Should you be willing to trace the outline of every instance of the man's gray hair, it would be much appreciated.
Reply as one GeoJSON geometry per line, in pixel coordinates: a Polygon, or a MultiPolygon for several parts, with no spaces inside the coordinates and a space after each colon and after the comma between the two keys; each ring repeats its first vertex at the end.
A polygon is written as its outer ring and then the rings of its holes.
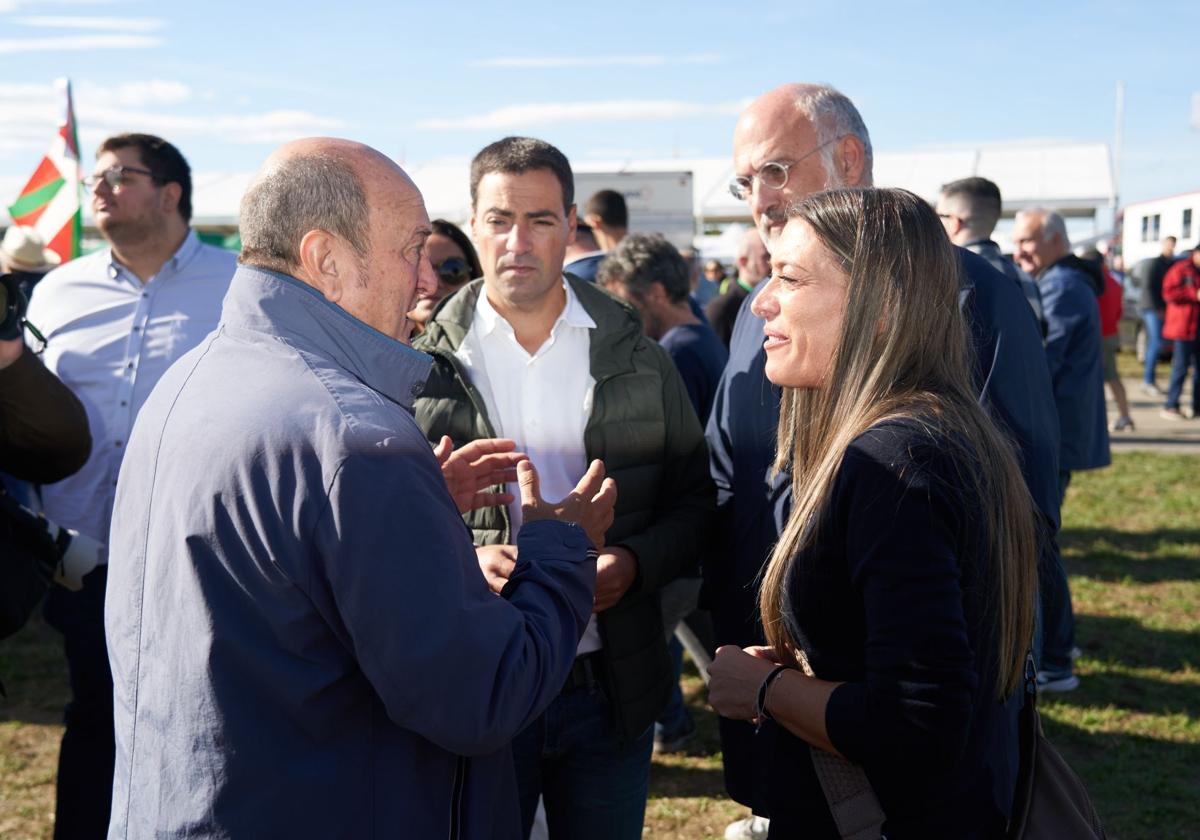
{"type": "Polygon", "coordinates": [[[349,164],[336,157],[322,153],[310,153],[286,158],[258,178],[248,189],[241,202],[239,224],[243,247],[238,262],[287,273],[293,272],[299,264],[299,244],[308,231],[319,229],[337,235],[348,243],[363,263],[367,260],[369,233],[369,208],[362,182],[349,164]]]}
{"type": "Polygon", "coordinates": [[[678,303],[686,300],[690,290],[690,278],[687,264],[677,249],[660,234],[634,234],[624,237],[615,250],[600,263],[596,277],[599,285],[622,284],[637,298],[643,300],[653,283],[661,283],[671,303],[678,303]]]}
{"type": "Polygon", "coordinates": [[[822,147],[820,153],[829,181],[827,188],[847,186],[871,186],[873,182],[873,151],[868,131],[858,110],[850,99],[830,85],[814,85],[805,87],[795,100],[796,107],[814,127],[818,144],[822,147]],[[848,185],[841,183],[841,176],[836,165],[834,154],[836,139],[848,135],[856,137],[863,146],[863,169],[862,182],[857,185],[848,185]]]}
{"type": "Polygon", "coordinates": [[[1059,213],[1044,207],[1033,207],[1018,211],[1017,216],[1022,217],[1034,215],[1042,217],[1042,242],[1047,242],[1057,235],[1061,237],[1064,248],[1070,251],[1071,245],[1064,219],[1059,213]]]}

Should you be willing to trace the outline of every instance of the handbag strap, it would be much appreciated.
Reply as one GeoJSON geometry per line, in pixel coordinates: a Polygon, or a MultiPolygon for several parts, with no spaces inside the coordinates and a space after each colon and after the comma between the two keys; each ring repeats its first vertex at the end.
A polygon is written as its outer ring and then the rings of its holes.
{"type": "MultiPolygon", "coordinates": [[[[843,758],[810,745],[809,751],[813,765],[840,836],[845,840],[879,840],[886,815],[863,768],[843,758]]],[[[796,650],[797,663],[807,676],[815,676],[803,650],[796,650]]]]}
{"type": "Polygon", "coordinates": [[[862,767],[843,758],[810,746],[812,762],[840,836],[846,840],[879,840],[882,833],[882,826],[886,818],[881,805],[862,767]]]}

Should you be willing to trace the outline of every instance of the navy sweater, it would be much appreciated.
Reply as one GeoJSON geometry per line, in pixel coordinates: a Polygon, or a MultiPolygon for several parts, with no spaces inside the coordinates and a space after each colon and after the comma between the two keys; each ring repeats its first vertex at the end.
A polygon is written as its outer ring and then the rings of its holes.
{"type": "MultiPolygon", "coordinates": [[[[997,701],[996,642],[986,596],[986,560],[981,506],[967,478],[975,465],[948,451],[947,438],[912,421],[883,423],[858,437],[846,452],[816,544],[796,558],[790,592],[803,646],[818,677],[845,683],[833,692],[825,713],[829,738],[843,755],[864,767],[889,818],[884,830],[889,838],[992,837],[1002,834],[1011,800],[1017,760],[1016,705],[997,701]]],[[[760,781],[772,823],[771,837],[837,837],[805,743],[772,724],[756,736],[760,781]]]]}

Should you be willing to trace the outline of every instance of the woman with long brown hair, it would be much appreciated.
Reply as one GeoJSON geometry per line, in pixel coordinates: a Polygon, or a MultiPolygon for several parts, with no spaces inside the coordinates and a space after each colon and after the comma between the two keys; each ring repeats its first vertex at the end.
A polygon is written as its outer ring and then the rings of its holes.
{"type": "Polygon", "coordinates": [[[1018,689],[1033,628],[1036,583],[1034,510],[1010,442],[978,403],[972,385],[969,333],[959,309],[958,260],[934,212],[921,198],[902,190],[841,190],[813,195],[796,205],[772,255],[772,277],[752,306],[765,321],[766,376],[783,388],[775,468],[792,476],[794,507],[761,581],[760,610],[768,648],[721,647],[711,668],[710,702],[724,717],[760,721],[761,810],[771,817],[771,837],[838,837],[810,755],[810,748],[839,755],[862,767],[886,815],[887,837],[999,837],[1005,831],[1017,766],[1016,703],[1004,703],[1018,689]]]}

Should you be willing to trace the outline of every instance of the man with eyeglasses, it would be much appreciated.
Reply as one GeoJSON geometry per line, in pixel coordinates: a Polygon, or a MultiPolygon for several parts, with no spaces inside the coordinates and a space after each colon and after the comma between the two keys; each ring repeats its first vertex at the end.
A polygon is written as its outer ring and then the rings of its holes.
{"type": "MultiPolygon", "coordinates": [[[[731,340],[730,359],[718,388],[707,431],[713,475],[718,488],[718,539],[704,561],[705,588],[701,603],[712,611],[716,643],[746,647],[765,643],[758,623],[757,580],[790,510],[790,476],[772,474],[773,446],[778,419],[779,391],[764,378],[763,322],[750,311],[761,283],[742,305],[731,340]]],[[[828,188],[872,186],[872,146],[865,124],[851,100],[829,86],[790,83],[764,94],[742,112],[734,132],[734,176],[730,192],[746,202],[768,250],[786,225],[788,204],[828,188]]],[[[963,269],[960,305],[968,316],[977,352],[981,398],[998,417],[1020,446],[1026,481],[1051,536],[1058,528],[1058,421],[1039,334],[1020,289],[981,258],[959,248],[963,269]]],[[[769,829],[764,795],[771,781],[776,754],[796,755],[787,735],[768,725],[757,737],[751,724],[723,719],[719,720],[727,790],[733,799],[750,806],[756,815],[729,826],[726,838],[762,838],[769,829]]],[[[996,781],[997,806],[1009,810],[1015,778],[996,781]]],[[[831,817],[827,825],[810,825],[814,837],[835,831],[831,817]]],[[[796,802],[800,811],[813,803],[796,802]]]]}
{"type": "Polygon", "coordinates": [[[103,626],[109,529],[118,470],[138,411],[164,371],[215,327],[236,262],[233,254],[202,244],[190,228],[192,186],[188,163],[173,145],[147,133],[110,136],[99,146],[94,173],[86,179],[96,224],[110,247],[72,261],[49,273],[36,289],[27,315],[47,339],[44,362],[84,403],[93,439],[92,454],[81,471],[41,490],[46,515],[61,526],[73,529],[104,544],[100,566],[84,577],[80,592],[53,586],[46,604],[46,619],[63,633],[72,693],[65,715],[66,729],[59,758],[55,837],[104,837],[109,819],[114,750],[112,684],[103,626]]]}

